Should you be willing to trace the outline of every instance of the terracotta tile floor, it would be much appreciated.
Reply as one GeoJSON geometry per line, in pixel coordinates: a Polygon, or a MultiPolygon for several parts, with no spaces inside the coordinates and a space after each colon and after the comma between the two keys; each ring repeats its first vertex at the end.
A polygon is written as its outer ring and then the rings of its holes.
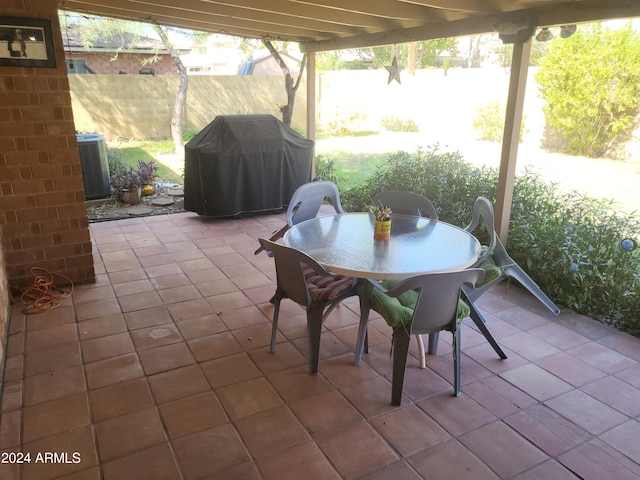
{"type": "Polygon", "coordinates": [[[305,318],[302,309],[288,301],[283,304],[276,353],[268,353],[274,273],[271,257],[253,254],[259,236],[267,237],[284,223],[282,214],[230,220],[212,220],[185,213],[92,224],[98,283],[79,287],[61,307],[41,315],[26,316],[13,307],[3,389],[0,437],[1,479],[218,479],[510,479],[640,479],[640,341],[568,311],[554,318],[527,294],[514,287],[499,286],[480,299],[491,329],[510,358],[502,362],[470,322],[463,325],[463,396],[453,398],[450,336],[441,335],[437,356],[428,356],[428,368],[420,371],[416,357],[409,358],[402,407],[390,406],[390,330],[380,318],[372,318],[370,329],[371,350],[359,367],[352,365],[359,309],[356,300],[346,302],[329,316],[322,339],[320,374],[307,375],[305,318]],[[31,463],[16,464],[14,453],[31,454],[31,463]]]}

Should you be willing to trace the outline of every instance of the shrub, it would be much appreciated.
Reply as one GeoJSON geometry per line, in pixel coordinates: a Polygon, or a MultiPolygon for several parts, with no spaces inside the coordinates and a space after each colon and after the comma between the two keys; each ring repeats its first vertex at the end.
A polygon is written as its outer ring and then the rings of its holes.
{"type": "Polygon", "coordinates": [[[138,160],[138,164],[137,171],[139,177],[142,185],[153,185],[158,168],[154,159],[147,162],[143,160],[138,160]]]}
{"type": "Polygon", "coordinates": [[[330,181],[339,186],[339,179],[336,173],[335,160],[333,159],[326,158],[322,155],[317,155],[315,161],[315,177],[321,180],[325,180],[330,181]]]}
{"type": "Polygon", "coordinates": [[[199,132],[197,130],[189,129],[184,131],[183,130],[182,137],[184,142],[186,143],[193,139],[199,132]]]}
{"type": "Polygon", "coordinates": [[[534,278],[544,286],[546,293],[560,301],[564,306],[640,336],[640,323],[634,310],[640,303],[640,256],[638,251],[628,252],[621,247],[621,240],[637,234],[640,229],[640,220],[635,216],[613,210],[611,201],[586,197],[575,192],[561,194],[552,187],[533,176],[519,177],[516,183],[509,237],[510,250],[513,257],[534,278]]]}
{"type": "Polygon", "coordinates": [[[602,156],[613,151],[630,136],[637,124],[636,120],[640,111],[640,35],[632,29],[631,24],[619,30],[605,29],[599,23],[586,27],[581,26],[574,35],[567,39],[553,40],[549,54],[543,58],[536,79],[540,86],[540,94],[546,101],[544,112],[547,125],[563,138],[564,148],[570,154],[594,157],[602,156]]]}
{"type": "Polygon", "coordinates": [[[363,185],[346,192],[343,196],[342,201],[345,208],[354,211],[362,210],[364,205],[368,204],[375,193],[385,190],[402,190],[411,191],[425,196],[438,204],[438,212],[441,217],[454,224],[461,224],[469,220],[469,199],[482,195],[492,199],[495,195],[495,186],[494,171],[485,168],[480,169],[463,160],[458,152],[439,153],[437,145],[427,149],[420,149],[413,154],[401,151],[388,155],[385,163],[379,166],[377,172],[363,185]]]}
{"type": "Polygon", "coordinates": [[[385,130],[393,132],[419,132],[419,127],[417,123],[411,119],[405,119],[393,116],[384,116],[381,120],[381,125],[385,130]]]}
{"type": "Polygon", "coordinates": [[[117,149],[113,148],[107,148],[107,158],[110,178],[116,177],[122,174],[127,170],[128,166],[123,157],[117,149]]]}
{"type": "Polygon", "coordinates": [[[140,187],[147,185],[153,185],[158,167],[157,166],[155,160],[144,161],[139,159],[135,168],[127,164],[119,153],[114,149],[108,149],[107,154],[109,167],[110,185],[112,193],[117,194],[124,189],[128,189],[140,187]]]}
{"type": "MultiPolygon", "coordinates": [[[[480,133],[479,138],[481,140],[495,142],[502,142],[505,125],[505,107],[497,101],[495,101],[479,108],[474,115],[473,120],[473,128],[480,133]]],[[[520,143],[522,142],[525,132],[525,116],[523,116],[520,131],[520,143]]]]}
{"type": "Polygon", "coordinates": [[[345,136],[352,135],[361,130],[361,124],[366,118],[366,114],[361,112],[355,112],[347,114],[339,110],[336,110],[334,117],[327,122],[326,129],[326,133],[332,136],[345,136]]]}
{"type": "Polygon", "coordinates": [[[110,178],[110,185],[113,194],[118,195],[124,190],[139,188],[143,187],[143,184],[137,170],[130,166],[129,168],[110,178]]]}
{"type": "MultiPolygon", "coordinates": [[[[567,194],[560,193],[554,185],[543,182],[537,176],[527,174],[516,177],[508,241],[508,251],[554,301],[577,312],[609,324],[640,337],[640,320],[637,313],[640,306],[640,250],[629,252],[620,247],[621,240],[636,235],[640,230],[640,219],[633,214],[626,214],[612,210],[610,202],[582,196],[575,192],[567,194]]],[[[439,153],[436,147],[414,153],[397,152],[387,157],[386,163],[380,165],[376,174],[360,187],[341,193],[343,206],[348,211],[363,211],[374,195],[382,190],[408,190],[432,199],[441,220],[464,227],[470,220],[474,201],[480,195],[495,201],[498,171],[487,167],[477,168],[464,160],[459,153],[439,153]]]]}

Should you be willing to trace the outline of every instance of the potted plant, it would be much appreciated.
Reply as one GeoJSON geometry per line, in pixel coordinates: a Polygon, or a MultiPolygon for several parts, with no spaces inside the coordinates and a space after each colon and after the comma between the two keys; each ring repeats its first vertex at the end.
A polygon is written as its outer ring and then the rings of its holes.
{"type": "Polygon", "coordinates": [[[111,179],[111,186],[112,190],[119,198],[122,201],[129,204],[138,204],[141,200],[141,194],[142,182],[138,170],[132,169],[134,168],[130,166],[128,170],[123,170],[113,177],[111,179]]]}
{"type": "Polygon", "coordinates": [[[391,210],[388,206],[371,204],[367,207],[369,211],[375,218],[374,231],[374,239],[379,240],[386,240],[390,239],[391,227],[391,210]]]}
{"type": "Polygon", "coordinates": [[[153,194],[155,190],[154,186],[155,174],[158,168],[154,159],[147,162],[143,160],[138,160],[138,173],[142,187],[142,195],[149,195],[153,194]]]}

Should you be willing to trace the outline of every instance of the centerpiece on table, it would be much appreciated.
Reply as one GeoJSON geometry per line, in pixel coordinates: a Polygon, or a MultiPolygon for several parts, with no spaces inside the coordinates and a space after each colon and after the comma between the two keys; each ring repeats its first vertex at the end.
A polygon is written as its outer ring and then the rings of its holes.
{"type": "Polygon", "coordinates": [[[374,239],[379,240],[386,240],[390,239],[391,229],[391,210],[388,206],[371,204],[368,208],[369,212],[375,217],[374,230],[374,239]]]}

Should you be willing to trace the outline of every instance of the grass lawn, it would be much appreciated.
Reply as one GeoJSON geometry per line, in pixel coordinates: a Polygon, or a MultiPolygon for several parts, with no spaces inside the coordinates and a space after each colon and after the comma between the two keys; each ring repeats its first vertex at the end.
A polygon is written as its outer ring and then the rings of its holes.
{"type": "MultiPolygon", "coordinates": [[[[149,161],[154,159],[158,167],[157,178],[170,182],[183,184],[184,161],[173,153],[173,142],[169,139],[158,141],[129,141],[122,143],[112,143],[107,146],[116,151],[127,165],[136,167],[139,160],[149,161]]],[[[341,180],[341,185],[346,189],[363,183],[370,176],[375,174],[377,166],[383,162],[385,154],[355,153],[344,150],[334,150],[319,155],[326,160],[333,160],[336,168],[336,173],[341,180]]]]}
{"type": "MultiPolygon", "coordinates": [[[[636,156],[625,161],[567,156],[557,152],[545,151],[536,145],[522,145],[520,149],[518,161],[519,174],[525,169],[538,173],[546,181],[557,184],[565,191],[576,190],[594,198],[615,199],[617,208],[628,212],[637,211],[640,204],[638,186],[640,179],[640,157],[636,156]]],[[[373,135],[367,132],[363,135],[335,137],[320,134],[316,139],[316,155],[328,162],[332,161],[341,189],[347,189],[360,185],[376,173],[378,166],[383,164],[388,153],[400,150],[414,152],[418,145],[429,145],[433,142],[424,141],[421,134],[406,133],[373,135]]],[[[107,146],[117,151],[128,165],[137,166],[138,160],[156,160],[158,167],[157,179],[183,184],[184,160],[173,153],[173,145],[170,139],[160,141],[130,141],[123,143],[112,143],[107,146]]],[[[456,144],[464,159],[479,166],[486,165],[499,168],[501,144],[496,142],[466,141],[459,140],[456,144]]]]}
{"type": "Polygon", "coordinates": [[[136,168],[139,160],[147,162],[151,160],[155,160],[158,167],[156,178],[169,182],[183,184],[183,179],[184,161],[177,159],[173,153],[173,142],[169,139],[158,141],[128,141],[124,143],[109,143],[108,148],[115,150],[121,157],[126,164],[136,168]]]}
{"type": "Polygon", "coordinates": [[[327,161],[333,161],[336,176],[340,179],[340,184],[342,188],[347,189],[363,184],[369,177],[375,174],[378,167],[384,162],[385,154],[356,153],[339,150],[337,151],[330,151],[322,154],[318,154],[318,158],[327,161]]]}

